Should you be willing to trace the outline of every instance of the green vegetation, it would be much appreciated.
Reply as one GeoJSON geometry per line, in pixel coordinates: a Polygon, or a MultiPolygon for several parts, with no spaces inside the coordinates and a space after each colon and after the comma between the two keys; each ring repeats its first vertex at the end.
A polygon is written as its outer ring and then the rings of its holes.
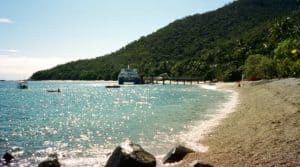
{"type": "Polygon", "coordinates": [[[299,77],[300,75],[300,57],[299,53],[300,49],[300,37],[298,34],[298,38],[294,38],[294,39],[289,38],[279,43],[277,48],[275,49],[274,54],[274,60],[276,63],[276,68],[278,76],[279,77],[286,77],[290,76],[295,77],[299,77]]]}
{"type": "Polygon", "coordinates": [[[228,81],[240,80],[243,73],[245,73],[247,79],[254,79],[280,77],[299,76],[300,58],[299,38],[300,34],[300,2],[296,0],[239,0],[225,6],[215,11],[202,14],[198,14],[181,19],[174,22],[156,32],[131,43],[123,48],[113,53],[93,59],[87,60],[80,60],[55,67],[51,69],[37,72],[32,75],[31,79],[38,80],[58,80],[71,79],[73,80],[116,79],[120,69],[129,65],[138,69],[139,73],[146,76],[151,75],[157,76],[164,73],[171,77],[196,77],[206,80],[210,80],[214,79],[228,81]],[[259,62],[254,64],[251,62],[259,62]]]}
{"type": "Polygon", "coordinates": [[[251,55],[247,58],[244,68],[246,77],[251,80],[255,80],[265,78],[265,79],[269,79],[273,77],[275,72],[274,69],[274,64],[272,60],[272,59],[262,55],[251,55]]]}
{"type": "MultiPolygon", "coordinates": [[[[290,35],[288,39],[283,40],[276,45],[278,46],[274,49],[274,53],[267,56],[259,55],[250,55],[247,59],[244,67],[244,71],[246,78],[250,80],[263,79],[270,79],[276,77],[280,78],[289,77],[300,77],[300,57],[299,53],[300,49],[300,33],[290,35]]],[[[299,28],[299,26],[294,26],[293,24],[292,28],[299,28]]],[[[291,20],[288,17],[287,20],[291,20]]],[[[292,32],[291,30],[286,32],[292,32]]]]}

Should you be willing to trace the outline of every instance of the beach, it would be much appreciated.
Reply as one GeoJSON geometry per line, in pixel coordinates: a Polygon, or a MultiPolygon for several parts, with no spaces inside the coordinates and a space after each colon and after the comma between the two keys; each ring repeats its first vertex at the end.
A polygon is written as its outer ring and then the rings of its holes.
{"type": "Polygon", "coordinates": [[[222,119],[220,124],[198,141],[209,148],[206,152],[188,154],[182,162],[176,166],[181,167],[189,166],[192,162],[197,160],[201,162],[208,163],[214,166],[300,166],[300,79],[296,79],[290,78],[290,79],[254,81],[255,82],[242,82],[240,87],[235,83],[220,83],[216,85],[217,88],[222,89],[235,91],[239,94],[239,98],[235,108],[227,114],[226,118],[222,119]]]}

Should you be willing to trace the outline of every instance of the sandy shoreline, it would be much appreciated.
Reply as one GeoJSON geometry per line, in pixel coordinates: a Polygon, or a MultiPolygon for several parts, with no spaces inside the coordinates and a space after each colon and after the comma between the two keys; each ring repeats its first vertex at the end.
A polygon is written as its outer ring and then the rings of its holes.
{"type": "Polygon", "coordinates": [[[181,137],[180,141],[185,141],[187,142],[182,144],[188,147],[193,148],[193,150],[200,152],[204,152],[208,151],[209,146],[202,145],[200,142],[200,145],[198,141],[204,138],[206,134],[209,134],[212,130],[218,126],[223,119],[227,117],[228,114],[234,111],[236,106],[238,102],[238,94],[236,91],[232,90],[225,89],[223,88],[223,84],[219,84],[215,86],[208,85],[204,84],[200,84],[201,88],[208,89],[225,92],[229,94],[229,100],[224,103],[219,104],[217,109],[215,113],[208,115],[210,118],[206,120],[201,120],[197,122],[193,123],[197,125],[192,126],[190,130],[180,135],[181,137]]]}
{"type": "Polygon", "coordinates": [[[234,112],[228,114],[228,117],[221,121],[221,124],[199,141],[202,144],[209,146],[209,150],[204,153],[199,153],[189,154],[182,163],[176,166],[181,167],[189,166],[195,160],[199,160],[202,162],[209,163],[215,166],[300,166],[300,79],[284,79],[280,80],[263,81],[251,82],[243,82],[242,87],[238,88],[236,84],[217,84],[216,86],[221,89],[233,90],[239,92],[239,102],[234,112]]]}

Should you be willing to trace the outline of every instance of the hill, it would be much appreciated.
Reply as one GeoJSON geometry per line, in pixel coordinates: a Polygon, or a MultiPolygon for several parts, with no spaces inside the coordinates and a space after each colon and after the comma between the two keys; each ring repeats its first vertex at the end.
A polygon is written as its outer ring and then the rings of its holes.
{"type": "Polygon", "coordinates": [[[51,69],[36,72],[30,78],[34,80],[73,80],[116,79],[121,68],[127,67],[128,64],[138,69],[139,73],[146,76],[151,75],[159,75],[163,73],[167,73],[173,77],[196,77],[204,79],[215,79],[228,81],[239,80],[243,72],[245,62],[249,55],[258,54],[266,55],[270,57],[274,56],[274,51],[282,41],[295,35],[299,37],[299,14],[300,2],[297,0],[238,0],[215,11],[202,14],[198,14],[181,19],[174,22],[152,34],[134,41],[121,49],[113,53],[93,59],[81,60],[57,66],[51,69]],[[294,33],[289,33],[291,28],[294,33]]]}

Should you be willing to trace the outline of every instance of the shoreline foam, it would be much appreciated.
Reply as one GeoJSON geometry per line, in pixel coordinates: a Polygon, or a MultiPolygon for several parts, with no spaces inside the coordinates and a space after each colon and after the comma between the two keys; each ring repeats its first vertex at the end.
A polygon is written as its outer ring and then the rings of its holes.
{"type": "Polygon", "coordinates": [[[238,99],[239,95],[236,91],[226,89],[215,86],[206,85],[204,86],[201,85],[202,88],[230,93],[228,101],[222,103],[217,107],[216,112],[206,115],[210,118],[206,120],[204,120],[196,121],[191,128],[187,133],[182,135],[181,141],[190,141],[182,144],[186,144],[186,146],[191,148],[198,152],[207,152],[209,148],[209,146],[204,145],[200,142],[205,136],[211,132],[219,125],[222,120],[228,116],[228,114],[234,112],[236,107],[238,103],[238,99]]]}
{"type": "MultiPolygon", "coordinates": [[[[205,89],[224,92],[229,93],[229,97],[228,100],[222,103],[216,108],[216,112],[206,115],[209,117],[207,120],[203,120],[197,121],[193,123],[188,131],[189,132],[182,132],[178,134],[179,144],[181,144],[198,152],[206,152],[209,150],[209,146],[202,144],[201,141],[205,136],[211,132],[220,124],[222,120],[228,116],[228,114],[234,112],[237,105],[239,101],[239,93],[231,89],[228,89],[224,88],[224,84],[222,83],[223,84],[211,85],[205,84],[201,84],[198,86],[204,89],[205,89]]],[[[174,166],[178,165],[182,162],[179,162],[171,164],[163,164],[161,159],[165,156],[163,155],[159,155],[157,156],[156,156],[158,163],[157,167],[174,166]]]]}

